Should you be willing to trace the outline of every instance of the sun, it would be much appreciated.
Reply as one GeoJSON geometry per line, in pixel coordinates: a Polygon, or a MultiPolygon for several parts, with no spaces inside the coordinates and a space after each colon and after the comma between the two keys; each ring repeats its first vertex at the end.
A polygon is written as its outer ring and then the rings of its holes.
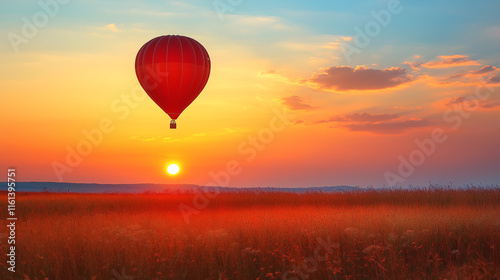
{"type": "Polygon", "coordinates": [[[168,164],[166,171],[167,169],[167,173],[173,175],[177,174],[180,170],[179,166],[176,164],[170,164],[169,166],[168,164]]]}

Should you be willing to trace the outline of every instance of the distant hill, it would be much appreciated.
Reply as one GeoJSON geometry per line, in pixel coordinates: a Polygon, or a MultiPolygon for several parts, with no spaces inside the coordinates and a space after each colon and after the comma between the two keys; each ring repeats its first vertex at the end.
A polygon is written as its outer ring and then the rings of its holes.
{"type": "MultiPolygon", "coordinates": [[[[91,193],[131,193],[154,192],[158,193],[169,192],[192,192],[203,188],[202,186],[190,184],[106,184],[84,183],[71,183],[49,182],[16,182],[16,191],[35,192],[68,192],[91,193]]],[[[279,188],[265,187],[261,188],[257,187],[247,188],[225,187],[216,187],[221,192],[248,191],[261,192],[294,192],[298,193],[311,192],[339,192],[360,190],[360,187],[344,186],[331,186],[327,187],[315,187],[293,188],[279,188]]]]}

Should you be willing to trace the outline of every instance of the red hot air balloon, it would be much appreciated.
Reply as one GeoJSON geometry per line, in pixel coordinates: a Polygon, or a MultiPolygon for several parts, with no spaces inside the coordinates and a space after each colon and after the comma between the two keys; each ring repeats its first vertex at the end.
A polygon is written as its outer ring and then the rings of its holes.
{"type": "Polygon", "coordinates": [[[196,98],[205,86],[209,77],[211,65],[210,59],[207,51],[200,43],[193,39],[185,36],[171,35],[167,35],[154,38],[142,46],[137,55],[135,63],[136,74],[141,85],[150,97],[163,111],[169,115],[171,119],[170,128],[176,128],[176,120],[179,116],[196,98]]]}

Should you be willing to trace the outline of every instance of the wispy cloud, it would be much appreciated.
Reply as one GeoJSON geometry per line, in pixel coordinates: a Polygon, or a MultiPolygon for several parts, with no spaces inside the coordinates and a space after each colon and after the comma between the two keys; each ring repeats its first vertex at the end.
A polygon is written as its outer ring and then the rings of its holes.
{"type": "Polygon", "coordinates": [[[395,122],[366,123],[356,123],[352,124],[344,125],[344,127],[352,131],[363,131],[370,132],[378,134],[395,134],[403,132],[410,129],[430,126],[430,124],[427,120],[421,119],[409,119],[411,120],[406,120],[395,122]]]}
{"type": "Polygon", "coordinates": [[[415,128],[430,126],[430,124],[427,120],[414,118],[405,119],[400,114],[386,114],[388,113],[373,114],[363,112],[357,113],[333,116],[333,117],[315,122],[316,124],[323,123],[335,123],[340,127],[345,128],[351,131],[363,131],[378,134],[395,134],[403,132],[410,129],[415,128]]]}
{"type": "Polygon", "coordinates": [[[492,72],[496,71],[497,68],[493,66],[488,65],[476,70],[472,70],[465,73],[460,73],[451,75],[443,79],[443,81],[448,81],[460,79],[465,77],[466,78],[470,78],[476,76],[480,76],[488,74],[492,72]]]}
{"type": "Polygon", "coordinates": [[[304,84],[308,84],[315,88],[322,90],[347,91],[354,90],[374,90],[392,88],[412,81],[412,77],[403,68],[395,67],[384,69],[374,69],[363,66],[358,66],[354,68],[347,66],[335,66],[323,69],[322,73],[313,75],[313,77],[302,81],[304,84]]]}
{"type": "Polygon", "coordinates": [[[402,63],[408,65],[414,70],[420,70],[420,66],[424,63],[425,63],[420,55],[414,55],[411,60],[412,61],[406,61],[402,63]]]}
{"type": "Polygon", "coordinates": [[[113,23],[109,24],[105,26],[110,30],[114,32],[118,32],[118,30],[115,24],[113,23]]]}
{"type": "Polygon", "coordinates": [[[483,109],[490,109],[495,108],[500,106],[500,101],[494,100],[481,100],[477,99],[471,100],[467,100],[465,96],[455,96],[457,97],[446,98],[443,102],[445,106],[453,106],[458,105],[468,107],[477,107],[483,109]]]}
{"type": "Polygon", "coordinates": [[[498,75],[490,76],[492,77],[488,78],[487,83],[490,84],[500,84],[500,75],[496,74],[498,75]]]}
{"type": "Polygon", "coordinates": [[[499,69],[495,67],[490,65],[488,65],[475,70],[471,70],[464,72],[458,73],[443,77],[436,76],[434,77],[428,77],[430,81],[429,83],[435,86],[453,87],[462,86],[467,86],[478,85],[486,82],[488,84],[496,84],[500,83],[500,78],[494,74],[499,69]]]}
{"type": "Polygon", "coordinates": [[[302,97],[298,96],[290,96],[288,97],[282,98],[282,103],[287,106],[292,110],[310,110],[318,108],[305,103],[302,97]]]}
{"type": "Polygon", "coordinates": [[[400,118],[402,116],[395,114],[388,114],[384,113],[378,114],[371,114],[364,112],[360,113],[356,113],[337,116],[335,116],[327,120],[329,122],[379,122],[388,121],[400,118]]]}
{"type": "Polygon", "coordinates": [[[469,72],[472,74],[477,75],[481,75],[489,73],[495,71],[497,68],[493,66],[489,65],[488,65],[474,71],[469,72]]]}
{"type": "Polygon", "coordinates": [[[262,30],[262,28],[282,31],[287,30],[292,32],[293,28],[281,18],[276,16],[254,16],[244,15],[228,14],[227,17],[232,23],[237,26],[244,27],[261,28],[256,30],[262,30]]]}
{"type": "Polygon", "coordinates": [[[443,68],[447,68],[461,66],[480,65],[480,63],[476,61],[469,59],[469,57],[465,55],[452,55],[448,56],[438,56],[438,60],[431,61],[421,64],[421,66],[428,68],[434,68],[438,69],[443,68]]]}

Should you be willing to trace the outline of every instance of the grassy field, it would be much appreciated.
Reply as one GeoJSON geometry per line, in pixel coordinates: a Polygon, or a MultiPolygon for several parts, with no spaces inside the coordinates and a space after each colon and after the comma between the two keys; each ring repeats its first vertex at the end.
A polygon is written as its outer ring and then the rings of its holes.
{"type": "Polygon", "coordinates": [[[0,194],[5,198],[0,201],[2,224],[1,252],[5,260],[0,263],[0,279],[117,279],[295,279],[500,279],[500,188],[487,190],[475,188],[465,190],[444,189],[375,191],[340,193],[223,193],[209,197],[192,194],[86,194],[60,193],[17,193],[16,273],[7,272],[5,223],[7,204],[6,193],[0,194]]]}

